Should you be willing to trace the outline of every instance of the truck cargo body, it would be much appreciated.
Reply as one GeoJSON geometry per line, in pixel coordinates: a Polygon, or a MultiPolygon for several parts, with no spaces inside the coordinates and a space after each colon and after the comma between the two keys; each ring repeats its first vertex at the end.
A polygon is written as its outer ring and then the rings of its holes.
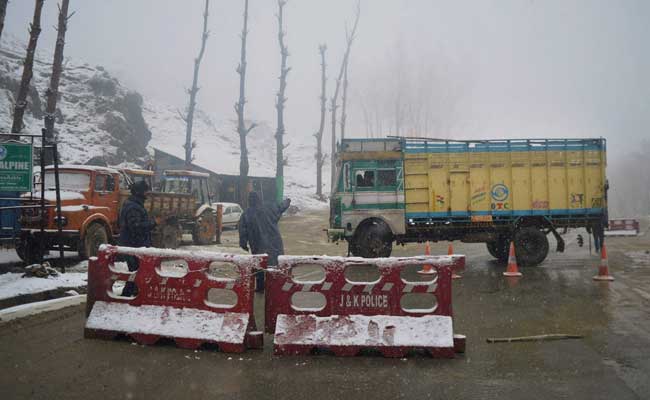
{"type": "Polygon", "coordinates": [[[361,237],[371,224],[375,226],[374,241],[378,235],[385,242],[389,236],[385,231],[389,228],[391,242],[403,243],[430,240],[461,240],[469,242],[484,242],[502,248],[512,239],[520,227],[537,228],[545,235],[552,232],[561,243],[557,228],[580,227],[601,231],[607,220],[606,181],[606,144],[604,139],[541,139],[468,141],[449,141],[395,138],[383,139],[346,139],[341,143],[338,161],[337,186],[332,196],[330,234],[351,241],[351,251],[362,255],[368,246],[361,237]],[[384,231],[375,227],[380,224],[384,231]]]}

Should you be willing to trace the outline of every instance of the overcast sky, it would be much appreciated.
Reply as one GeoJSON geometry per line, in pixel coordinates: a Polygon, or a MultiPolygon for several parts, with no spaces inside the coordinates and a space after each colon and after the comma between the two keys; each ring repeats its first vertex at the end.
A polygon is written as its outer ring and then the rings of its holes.
{"type": "MultiPolygon", "coordinates": [[[[366,135],[361,105],[371,100],[373,88],[394,88],[394,65],[400,65],[402,73],[422,74],[420,65],[433,66],[439,86],[453,93],[452,129],[445,135],[456,138],[545,137],[606,136],[617,148],[629,147],[637,138],[650,137],[650,54],[647,41],[650,37],[650,1],[642,0],[526,0],[438,1],[428,0],[363,0],[358,38],[353,47],[350,74],[349,134],[366,135]]],[[[191,84],[192,64],[199,46],[203,0],[71,0],[71,10],[77,10],[69,25],[66,56],[106,67],[125,83],[151,98],[183,107],[188,102],[184,90],[191,84]]],[[[289,135],[311,135],[317,128],[319,116],[319,44],[327,42],[330,92],[343,52],[345,22],[351,20],[355,9],[353,0],[289,0],[285,16],[291,68],[288,86],[287,123],[289,135]]],[[[201,73],[200,107],[222,119],[234,118],[233,105],[238,95],[238,77],[235,72],[239,53],[243,0],[211,0],[210,36],[201,73]]],[[[275,124],[274,96],[277,89],[279,64],[275,0],[250,0],[248,116],[275,124]]],[[[34,1],[12,0],[9,6],[5,31],[25,39],[34,1]]],[[[55,35],[56,1],[46,0],[40,47],[53,47],[55,35]]]]}

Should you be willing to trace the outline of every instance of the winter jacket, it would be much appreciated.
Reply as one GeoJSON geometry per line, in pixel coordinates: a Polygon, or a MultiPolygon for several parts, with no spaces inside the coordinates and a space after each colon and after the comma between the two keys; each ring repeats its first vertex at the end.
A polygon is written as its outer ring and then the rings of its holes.
{"type": "Polygon", "coordinates": [[[136,196],[132,195],[123,203],[119,217],[120,233],[119,244],[123,246],[134,247],[147,247],[151,246],[151,232],[155,226],[155,221],[149,219],[148,214],[144,206],[144,197],[136,196]]]}
{"type": "Polygon", "coordinates": [[[268,265],[274,266],[277,265],[278,256],[284,254],[283,241],[278,226],[279,220],[290,204],[290,200],[286,199],[280,204],[270,206],[260,204],[255,200],[249,199],[249,206],[240,218],[239,227],[239,233],[240,247],[245,248],[249,245],[250,249],[253,254],[260,254],[264,253],[268,254],[268,265]]]}

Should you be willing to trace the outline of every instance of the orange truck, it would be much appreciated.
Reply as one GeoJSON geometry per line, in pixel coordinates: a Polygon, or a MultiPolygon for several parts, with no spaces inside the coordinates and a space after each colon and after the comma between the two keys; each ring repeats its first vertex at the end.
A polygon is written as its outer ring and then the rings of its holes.
{"type": "MultiPolygon", "coordinates": [[[[62,242],[66,251],[77,251],[82,259],[96,255],[100,244],[115,243],[119,240],[119,214],[122,202],[129,196],[129,185],[136,179],[147,179],[151,183],[153,171],[126,169],[120,170],[106,167],[71,165],[61,165],[59,169],[61,204],[62,242]]],[[[189,171],[165,171],[161,192],[151,192],[144,206],[158,224],[152,236],[154,247],[178,247],[183,233],[191,233],[195,244],[210,244],[217,233],[216,210],[210,206],[209,191],[207,185],[207,175],[189,171]]],[[[15,248],[18,255],[24,262],[31,263],[41,260],[41,252],[57,249],[59,244],[56,215],[56,196],[54,188],[54,167],[47,167],[41,179],[45,179],[45,215],[41,215],[41,208],[25,208],[21,215],[21,232],[16,241],[15,248]],[[45,219],[45,229],[41,235],[41,218],[45,219]]],[[[34,195],[35,205],[40,201],[41,193],[37,191],[34,195]]]]}

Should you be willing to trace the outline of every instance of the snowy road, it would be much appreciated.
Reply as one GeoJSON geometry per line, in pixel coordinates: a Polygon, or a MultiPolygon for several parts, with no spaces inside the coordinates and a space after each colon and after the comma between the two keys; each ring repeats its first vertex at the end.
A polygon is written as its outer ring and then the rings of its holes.
{"type": "MultiPolygon", "coordinates": [[[[123,341],[83,340],[84,306],[78,306],[0,324],[0,392],[3,398],[79,398],[146,398],[169,399],[220,398],[239,399],[292,398],[328,399],[337,398],[414,398],[639,399],[650,398],[650,263],[650,234],[635,238],[609,238],[610,270],[617,280],[612,283],[596,283],[592,281],[599,259],[570,243],[566,254],[552,254],[541,267],[523,269],[524,276],[516,286],[508,286],[501,275],[505,267],[491,260],[482,245],[456,244],[456,252],[468,254],[467,267],[462,279],[454,282],[454,331],[468,335],[467,353],[452,360],[438,360],[420,356],[403,359],[386,359],[376,356],[341,358],[325,355],[309,357],[274,357],[271,352],[272,336],[265,336],[266,349],[237,355],[204,350],[196,352],[179,349],[170,344],[146,347],[123,341]],[[486,344],[485,338],[534,335],[548,333],[585,334],[585,339],[536,343],[486,344]]],[[[326,217],[322,214],[311,217],[290,217],[283,221],[287,253],[302,254],[324,253],[343,255],[345,247],[326,243],[321,231],[326,217]]],[[[422,252],[422,246],[410,245],[396,249],[397,255],[414,255],[422,252]]],[[[259,325],[263,320],[263,296],[257,296],[256,317],[259,325]]],[[[433,254],[446,252],[446,242],[433,245],[433,254]]],[[[236,232],[229,232],[227,238],[236,244],[236,232]]]]}

